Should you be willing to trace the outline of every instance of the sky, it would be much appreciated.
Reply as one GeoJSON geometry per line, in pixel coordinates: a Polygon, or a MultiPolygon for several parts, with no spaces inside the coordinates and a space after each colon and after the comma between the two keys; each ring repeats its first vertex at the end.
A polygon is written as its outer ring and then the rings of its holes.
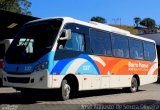
{"type": "Polygon", "coordinates": [[[65,16],[70,17],[84,21],[88,22],[89,20],[90,22],[91,17],[96,16],[100,16],[106,19],[107,20],[107,24],[120,24],[133,26],[134,24],[134,20],[132,20],[136,17],[140,17],[141,19],[148,18],[148,17],[153,19],[155,20],[157,25],[160,25],[160,0],[29,0],[32,4],[29,10],[32,12],[32,16],[43,18],[61,16],[65,16]]]}

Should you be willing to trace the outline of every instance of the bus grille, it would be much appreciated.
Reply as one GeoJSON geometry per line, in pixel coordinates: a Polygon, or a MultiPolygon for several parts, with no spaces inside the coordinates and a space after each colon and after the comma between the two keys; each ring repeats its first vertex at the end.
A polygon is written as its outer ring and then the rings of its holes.
{"type": "Polygon", "coordinates": [[[20,75],[28,75],[32,73],[28,72],[30,73],[17,73],[11,72],[7,72],[7,74],[20,75]]]}
{"type": "Polygon", "coordinates": [[[15,83],[29,83],[30,78],[29,77],[23,78],[11,77],[7,77],[8,82],[15,83]]]}

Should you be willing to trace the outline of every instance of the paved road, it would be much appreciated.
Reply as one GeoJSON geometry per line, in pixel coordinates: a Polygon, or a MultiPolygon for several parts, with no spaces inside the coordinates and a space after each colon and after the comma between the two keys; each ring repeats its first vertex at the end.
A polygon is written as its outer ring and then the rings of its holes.
{"type": "Polygon", "coordinates": [[[47,110],[54,110],[52,109],[58,110],[62,109],[73,110],[81,109],[81,110],[85,109],[89,110],[93,109],[97,110],[106,109],[118,109],[116,110],[122,109],[126,110],[129,109],[136,110],[134,109],[140,110],[145,109],[152,110],[160,110],[160,84],[151,84],[140,87],[140,90],[136,93],[123,93],[121,89],[111,90],[104,90],[88,92],[82,92],[78,94],[77,98],[66,101],[61,101],[54,95],[46,95],[46,94],[35,96],[37,97],[31,97],[25,98],[21,96],[20,92],[18,92],[11,88],[0,88],[0,109],[5,110],[42,110],[40,109],[47,110]]]}

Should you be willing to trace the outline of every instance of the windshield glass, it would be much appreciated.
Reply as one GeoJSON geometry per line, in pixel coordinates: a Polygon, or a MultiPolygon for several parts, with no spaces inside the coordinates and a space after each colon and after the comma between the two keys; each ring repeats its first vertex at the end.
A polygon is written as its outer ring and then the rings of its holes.
{"type": "Polygon", "coordinates": [[[9,63],[18,63],[16,64],[23,63],[31,63],[37,60],[50,51],[51,51],[53,44],[58,33],[62,23],[62,19],[56,19],[52,20],[48,20],[32,23],[26,24],[19,33],[16,37],[14,41],[13,41],[6,54],[6,61],[9,63]]]}

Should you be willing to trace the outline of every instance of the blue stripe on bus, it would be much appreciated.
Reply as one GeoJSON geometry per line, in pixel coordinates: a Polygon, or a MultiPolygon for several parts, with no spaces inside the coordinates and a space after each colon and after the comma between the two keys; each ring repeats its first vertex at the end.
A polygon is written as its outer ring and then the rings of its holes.
{"type": "Polygon", "coordinates": [[[76,72],[76,74],[83,74],[92,75],[90,74],[94,75],[98,75],[99,74],[97,70],[96,69],[93,64],[90,63],[92,62],[86,62],[84,63],[80,66],[79,67],[76,72]],[[86,66],[87,64],[87,67],[90,67],[86,69],[86,67],[84,71],[84,66],[86,66]]]}
{"type": "Polygon", "coordinates": [[[56,64],[53,68],[51,72],[51,74],[59,72],[58,73],[60,74],[63,69],[69,62],[73,60],[74,59],[69,59],[65,60],[61,60],[58,62],[56,64]]]}
{"type": "Polygon", "coordinates": [[[95,68],[97,71],[99,75],[100,73],[100,72],[97,66],[92,58],[91,58],[87,55],[82,54],[78,57],[81,58],[83,58],[88,60],[95,68]]]}
{"type": "MultiPolygon", "coordinates": [[[[72,63],[73,59],[74,60],[78,58],[71,58],[72,59],[61,60],[57,62],[50,73],[51,74],[55,74],[53,73],[60,74],[65,74],[65,71],[67,71],[67,68],[65,67],[69,67],[72,63]]],[[[94,70],[94,73],[99,74],[100,74],[99,70],[97,66],[93,60],[87,55],[82,54],[77,57],[80,58],[82,58],[88,60],[91,64],[92,66],[93,64],[94,69],[95,67],[96,73],[94,70]]]]}

